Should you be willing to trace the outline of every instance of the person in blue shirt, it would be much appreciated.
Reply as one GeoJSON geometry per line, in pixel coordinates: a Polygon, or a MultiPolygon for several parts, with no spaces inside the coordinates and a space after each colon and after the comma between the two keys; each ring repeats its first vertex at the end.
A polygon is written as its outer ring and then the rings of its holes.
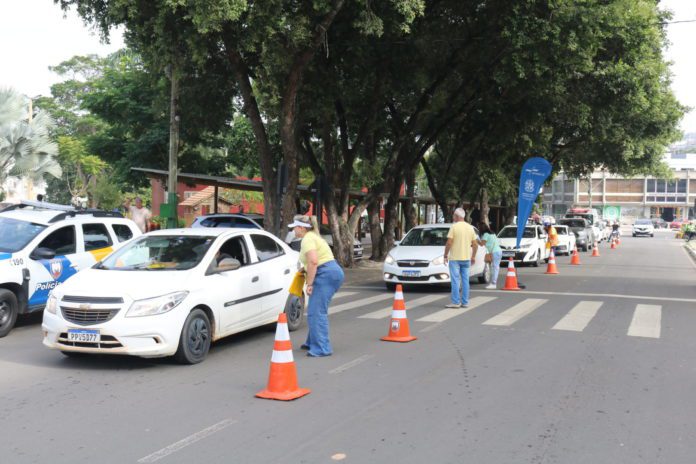
{"type": "Polygon", "coordinates": [[[478,227],[481,237],[478,241],[480,245],[486,247],[487,255],[491,254],[491,282],[485,289],[497,289],[497,280],[500,268],[500,264],[502,257],[502,250],[500,247],[498,238],[492,231],[489,225],[481,222],[478,227]]]}

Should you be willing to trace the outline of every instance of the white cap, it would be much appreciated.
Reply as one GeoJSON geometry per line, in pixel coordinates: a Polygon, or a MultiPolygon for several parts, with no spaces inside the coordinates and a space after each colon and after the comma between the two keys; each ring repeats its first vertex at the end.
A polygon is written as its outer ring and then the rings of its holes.
{"type": "Polygon", "coordinates": [[[288,228],[293,229],[291,228],[298,227],[302,227],[311,229],[312,227],[312,225],[308,223],[303,222],[298,220],[294,220],[291,224],[288,224],[288,228]]]}

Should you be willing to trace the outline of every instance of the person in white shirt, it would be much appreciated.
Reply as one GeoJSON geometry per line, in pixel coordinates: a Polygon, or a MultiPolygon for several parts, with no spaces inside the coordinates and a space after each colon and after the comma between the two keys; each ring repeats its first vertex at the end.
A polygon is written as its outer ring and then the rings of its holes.
{"type": "Polygon", "coordinates": [[[127,214],[134,223],[140,228],[143,233],[147,232],[148,228],[149,221],[152,216],[150,210],[143,206],[142,199],[139,197],[135,197],[135,205],[130,205],[130,200],[126,200],[124,206],[126,210],[127,214]]]}

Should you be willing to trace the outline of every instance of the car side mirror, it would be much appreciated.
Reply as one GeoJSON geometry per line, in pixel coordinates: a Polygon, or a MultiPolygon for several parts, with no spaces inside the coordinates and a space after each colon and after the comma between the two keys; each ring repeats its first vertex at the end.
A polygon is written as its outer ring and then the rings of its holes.
{"type": "Polygon", "coordinates": [[[237,259],[231,258],[224,258],[215,266],[211,270],[208,274],[215,274],[239,269],[241,267],[241,263],[237,259]]]}
{"type": "Polygon", "coordinates": [[[46,260],[55,258],[56,254],[54,250],[49,248],[41,247],[34,250],[30,256],[31,259],[36,260],[46,260]]]}
{"type": "Polygon", "coordinates": [[[394,241],[394,246],[399,246],[401,242],[402,241],[394,241]]]}

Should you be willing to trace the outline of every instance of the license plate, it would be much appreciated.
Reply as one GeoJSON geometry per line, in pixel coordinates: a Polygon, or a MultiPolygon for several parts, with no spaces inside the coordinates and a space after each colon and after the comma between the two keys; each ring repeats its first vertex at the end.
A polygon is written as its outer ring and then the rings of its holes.
{"type": "Polygon", "coordinates": [[[515,252],[513,251],[503,251],[502,256],[505,257],[513,257],[515,256],[515,252]]]}
{"type": "Polygon", "coordinates": [[[403,276],[408,277],[419,277],[421,273],[420,271],[412,271],[407,270],[403,271],[403,276]]]}
{"type": "Polygon", "coordinates": [[[100,343],[100,330],[78,329],[68,329],[68,341],[72,342],[95,343],[100,343]]]}

